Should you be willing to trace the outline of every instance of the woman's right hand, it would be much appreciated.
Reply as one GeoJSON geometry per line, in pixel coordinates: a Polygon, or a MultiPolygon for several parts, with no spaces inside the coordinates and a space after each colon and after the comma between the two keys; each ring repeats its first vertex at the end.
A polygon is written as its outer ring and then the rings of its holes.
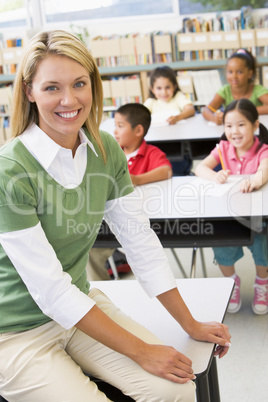
{"type": "Polygon", "coordinates": [[[195,379],[196,378],[193,373],[192,364],[191,360],[181,353],[174,348],[169,346],[162,345],[158,345],[144,344],[145,346],[141,353],[133,359],[145,370],[150,373],[155,375],[177,383],[183,384],[195,379]]]}

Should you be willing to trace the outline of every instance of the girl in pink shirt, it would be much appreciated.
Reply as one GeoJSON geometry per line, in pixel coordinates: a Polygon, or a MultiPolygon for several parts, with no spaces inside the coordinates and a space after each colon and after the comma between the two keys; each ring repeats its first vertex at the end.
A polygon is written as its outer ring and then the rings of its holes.
{"type": "MultiPolygon", "coordinates": [[[[260,189],[268,180],[268,132],[265,126],[258,122],[258,113],[254,104],[246,98],[238,100],[234,101],[227,106],[223,116],[223,120],[225,132],[219,144],[219,150],[216,148],[197,166],[195,174],[220,184],[225,183],[230,175],[236,175],[245,174],[249,175],[241,183],[240,191],[245,193],[260,189]],[[218,171],[214,170],[220,162],[224,168],[218,171]],[[259,127],[259,136],[257,137],[253,134],[259,127]],[[220,152],[222,157],[222,162],[220,159],[220,152]]],[[[256,267],[256,277],[254,287],[254,298],[252,306],[253,310],[256,314],[268,314],[268,264],[267,241],[266,236],[262,233],[256,233],[253,245],[248,247],[252,253],[256,267]]],[[[228,312],[233,313],[238,312],[241,306],[240,289],[240,279],[235,272],[234,263],[243,256],[243,251],[242,247],[219,247],[213,248],[216,260],[224,276],[232,277],[235,281],[235,288],[229,305],[228,312]]]]}

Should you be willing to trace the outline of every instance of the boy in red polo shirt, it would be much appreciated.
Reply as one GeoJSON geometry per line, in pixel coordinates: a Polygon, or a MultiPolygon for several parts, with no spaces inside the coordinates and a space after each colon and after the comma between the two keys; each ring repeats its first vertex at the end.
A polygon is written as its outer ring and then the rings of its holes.
{"type": "MultiPolygon", "coordinates": [[[[120,107],[115,114],[115,128],[114,133],[117,141],[123,150],[127,158],[129,171],[133,185],[136,186],[167,179],[172,176],[172,167],[164,152],[155,146],[147,144],[144,138],[150,126],[151,120],[151,113],[144,105],[136,103],[129,103],[120,107]]],[[[90,280],[106,280],[111,278],[105,266],[105,261],[114,253],[115,249],[92,248],[89,255],[88,275],[90,280]]]]}
{"type": "Polygon", "coordinates": [[[163,180],[170,178],[172,175],[172,169],[171,164],[164,153],[158,147],[147,144],[144,138],[149,128],[151,121],[151,115],[148,109],[141,104],[133,103],[129,103],[120,107],[115,114],[115,129],[114,133],[117,141],[123,150],[128,160],[128,166],[133,185],[140,185],[163,180]]]}

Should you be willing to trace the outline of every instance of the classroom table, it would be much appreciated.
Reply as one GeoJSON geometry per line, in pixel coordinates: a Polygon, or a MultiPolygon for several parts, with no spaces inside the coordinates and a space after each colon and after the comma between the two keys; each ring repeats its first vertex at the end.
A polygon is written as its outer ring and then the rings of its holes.
{"type": "MultiPolygon", "coordinates": [[[[214,344],[203,342],[193,340],[178,324],[165,309],[156,298],[149,298],[136,280],[125,280],[121,281],[101,281],[91,282],[91,287],[95,287],[101,290],[120,308],[134,319],[146,327],[159,337],[161,341],[166,344],[174,347],[193,361],[193,369],[196,376],[196,390],[197,402],[220,402],[220,396],[217,373],[216,360],[213,355],[215,348],[214,344]]],[[[196,320],[205,322],[210,321],[214,321],[223,322],[234,284],[233,280],[229,278],[200,278],[198,279],[178,279],[176,280],[179,291],[189,309],[196,320]]],[[[228,353],[232,353],[231,349],[228,353]]]]}
{"type": "MultiPolygon", "coordinates": [[[[224,131],[223,125],[218,126],[215,124],[204,119],[202,115],[197,113],[196,115],[187,119],[180,121],[174,125],[151,125],[145,138],[148,143],[156,145],[165,152],[171,162],[179,160],[188,152],[191,159],[202,159],[209,154],[211,150],[215,147],[224,131]]],[[[113,134],[115,125],[113,117],[104,121],[101,125],[101,129],[113,134]]],[[[268,128],[268,115],[260,115],[259,118],[260,122],[268,128]]]]}
{"type": "MultiPolygon", "coordinates": [[[[167,248],[193,248],[190,276],[195,277],[196,252],[198,248],[209,247],[247,246],[253,243],[254,233],[262,230],[262,223],[268,219],[268,183],[259,190],[244,194],[239,191],[240,183],[244,176],[230,176],[227,183],[219,184],[193,176],[181,176],[158,182],[136,187],[133,193],[128,198],[133,198],[140,206],[140,212],[144,213],[149,217],[151,226],[158,236],[163,246],[167,248]]],[[[120,246],[118,242],[104,221],[93,247],[110,247],[115,248],[120,246]]],[[[118,200],[127,209],[127,197],[118,200]]]]}

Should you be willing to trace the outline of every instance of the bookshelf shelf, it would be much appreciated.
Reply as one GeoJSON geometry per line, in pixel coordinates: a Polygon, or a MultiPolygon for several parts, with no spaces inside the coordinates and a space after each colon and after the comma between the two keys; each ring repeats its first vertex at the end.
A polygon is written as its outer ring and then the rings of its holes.
{"type": "MultiPolygon", "coordinates": [[[[145,72],[149,72],[158,67],[165,65],[169,66],[175,70],[199,69],[210,68],[225,67],[226,63],[226,59],[221,59],[217,60],[202,60],[182,61],[162,63],[157,63],[142,65],[117,66],[115,67],[99,67],[99,71],[101,75],[105,76],[110,75],[116,75],[131,74],[145,72]]],[[[257,57],[257,63],[259,66],[268,64],[268,57],[257,57]]]]}
{"type": "Polygon", "coordinates": [[[15,74],[0,74],[0,84],[12,83],[13,82],[15,78],[15,74]]]}

